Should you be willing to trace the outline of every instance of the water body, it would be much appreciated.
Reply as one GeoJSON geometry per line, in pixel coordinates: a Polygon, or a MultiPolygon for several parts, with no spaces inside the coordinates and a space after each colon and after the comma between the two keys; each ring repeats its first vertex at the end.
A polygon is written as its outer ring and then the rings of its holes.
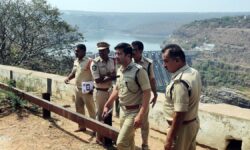
{"type": "Polygon", "coordinates": [[[160,46],[161,46],[163,41],[166,40],[166,37],[162,36],[158,36],[142,35],[134,35],[123,33],[115,32],[117,33],[111,32],[103,34],[104,33],[98,33],[103,35],[97,36],[95,36],[99,34],[91,34],[93,35],[86,34],[84,35],[85,39],[83,43],[86,45],[88,51],[94,52],[95,53],[97,52],[96,45],[98,42],[103,41],[108,42],[110,45],[110,50],[114,50],[114,48],[118,43],[125,42],[130,44],[133,41],[138,40],[143,42],[145,51],[151,51],[160,50],[160,46]]]}
{"type": "Polygon", "coordinates": [[[212,18],[218,18],[226,16],[250,15],[250,12],[230,13],[224,12],[226,13],[127,13],[95,12],[73,11],[62,11],[62,18],[66,21],[73,26],[78,26],[79,30],[85,38],[83,42],[87,47],[88,51],[97,52],[96,47],[96,43],[101,41],[105,41],[111,44],[110,50],[113,50],[116,45],[121,42],[125,42],[130,43],[135,40],[139,40],[143,42],[145,46],[145,51],[150,51],[159,50],[164,40],[166,40],[169,36],[171,34],[183,25],[191,22],[197,20],[212,18]]]}

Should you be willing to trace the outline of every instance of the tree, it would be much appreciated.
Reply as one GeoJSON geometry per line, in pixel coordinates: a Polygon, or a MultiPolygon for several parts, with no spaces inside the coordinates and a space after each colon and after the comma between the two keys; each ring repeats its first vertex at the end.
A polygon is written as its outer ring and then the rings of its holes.
{"type": "Polygon", "coordinates": [[[17,65],[28,66],[33,64],[37,64],[37,61],[41,62],[53,61],[50,59],[54,59],[58,61],[62,60],[63,57],[70,55],[70,51],[72,48],[73,44],[83,39],[83,35],[79,33],[77,27],[72,27],[67,23],[60,18],[60,13],[58,9],[53,7],[46,2],[46,0],[33,0],[29,1],[21,0],[0,0],[0,63],[7,65],[17,65]]]}

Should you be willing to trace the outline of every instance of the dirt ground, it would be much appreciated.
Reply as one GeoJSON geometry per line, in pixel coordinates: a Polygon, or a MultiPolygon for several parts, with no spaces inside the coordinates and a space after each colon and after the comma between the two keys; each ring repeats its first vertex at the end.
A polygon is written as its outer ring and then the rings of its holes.
{"type": "MultiPolygon", "coordinates": [[[[77,133],[73,131],[77,128],[77,124],[53,113],[52,114],[52,119],[46,120],[41,117],[41,113],[36,113],[26,109],[24,109],[20,112],[11,112],[10,106],[3,106],[1,103],[0,108],[0,150],[46,150],[44,149],[53,150],[99,150],[106,149],[101,146],[95,143],[95,137],[91,136],[91,131],[83,132],[79,132],[77,133]]],[[[150,150],[156,150],[163,149],[163,143],[165,135],[156,131],[151,130],[149,140],[150,150]]],[[[141,140],[140,135],[140,131],[138,130],[136,131],[135,142],[138,150],[140,150],[141,140]]],[[[67,105],[71,106],[67,109],[74,109],[73,102],[55,100],[54,102],[63,105],[67,105]]],[[[118,127],[119,125],[117,117],[113,117],[113,126],[118,127]]],[[[207,149],[197,146],[197,150],[205,150],[207,149]]]]}

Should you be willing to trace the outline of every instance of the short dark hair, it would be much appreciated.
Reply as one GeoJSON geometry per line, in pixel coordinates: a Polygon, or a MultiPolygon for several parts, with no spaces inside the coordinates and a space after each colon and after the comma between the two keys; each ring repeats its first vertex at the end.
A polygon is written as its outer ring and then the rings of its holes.
{"type": "Polygon", "coordinates": [[[126,43],[118,43],[120,44],[116,45],[114,49],[117,50],[118,49],[122,49],[126,56],[127,55],[129,54],[132,59],[132,48],[130,44],[126,43]]]}
{"type": "Polygon", "coordinates": [[[137,46],[140,51],[142,52],[144,50],[144,46],[142,42],[140,41],[134,41],[130,44],[133,46],[137,46]]]}
{"type": "Polygon", "coordinates": [[[78,44],[76,47],[76,48],[81,50],[86,51],[86,46],[83,44],[78,44]]]}
{"type": "Polygon", "coordinates": [[[167,45],[161,50],[162,54],[165,53],[166,50],[170,50],[168,52],[170,58],[175,58],[179,57],[183,62],[186,62],[185,54],[181,47],[179,45],[175,44],[169,44],[167,45]]]}

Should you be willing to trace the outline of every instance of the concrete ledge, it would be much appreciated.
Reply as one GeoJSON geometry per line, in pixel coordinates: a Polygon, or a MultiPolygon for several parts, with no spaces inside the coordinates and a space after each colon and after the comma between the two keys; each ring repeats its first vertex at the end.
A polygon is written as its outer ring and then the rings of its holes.
{"type": "Polygon", "coordinates": [[[17,88],[27,91],[35,91],[41,93],[47,92],[47,80],[48,78],[52,80],[52,96],[53,96],[60,99],[72,99],[73,92],[74,86],[74,80],[71,81],[70,84],[66,84],[65,85],[64,80],[66,77],[58,75],[41,72],[23,69],[21,68],[10,66],[0,65],[0,81],[6,80],[10,78],[10,70],[14,71],[13,72],[13,79],[16,80],[17,84],[17,88]]]}
{"type": "MultiPolygon", "coordinates": [[[[242,141],[241,148],[243,150],[250,150],[250,110],[230,105],[224,104],[200,104],[199,115],[200,120],[201,124],[199,132],[197,138],[197,142],[204,145],[221,150],[225,150],[230,141],[233,140],[242,141]]],[[[67,85],[64,82],[65,77],[57,75],[23,69],[15,67],[0,65],[0,81],[9,78],[10,74],[10,70],[12,70],[14,79],[17,80],[17,87],[21,89],[29,87],[33,87],[36,91],[41,92],[46,92],[47,77],[48,78],[52,79],[52,95],[58,98],[63,99],[72,99],[74,84],[73,86],[74,81],[67,85]]],[[[163,108],[162,108],[164,100],[164,94],[159,93],[158,99],[156,104],[154,108],[150,110],[149,119],[151,128],[165,133],[168,126],[164,117],[163,108]]]]}

